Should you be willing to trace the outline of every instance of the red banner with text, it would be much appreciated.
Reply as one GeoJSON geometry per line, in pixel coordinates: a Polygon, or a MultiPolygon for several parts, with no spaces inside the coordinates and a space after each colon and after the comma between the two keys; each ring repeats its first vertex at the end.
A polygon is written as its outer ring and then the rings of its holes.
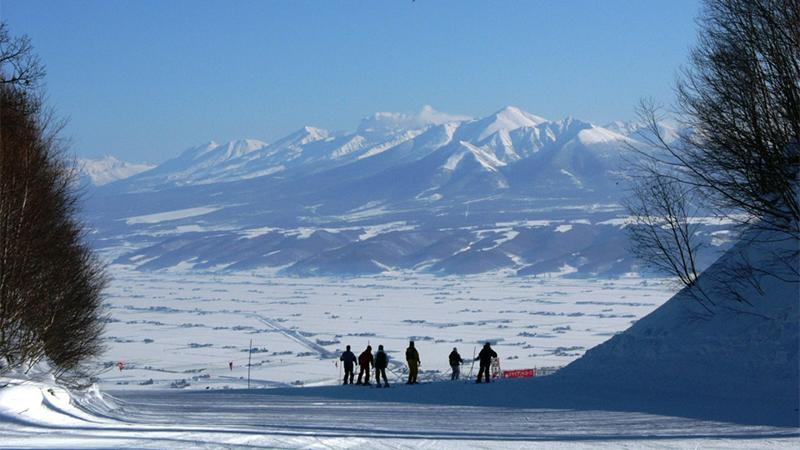
{"type": "Polygon", "coordinates": [[[536,369],[520,369],[518,370],[507,370],[503,371],[503,378],[527,378],[536,376],[536,369]]]}

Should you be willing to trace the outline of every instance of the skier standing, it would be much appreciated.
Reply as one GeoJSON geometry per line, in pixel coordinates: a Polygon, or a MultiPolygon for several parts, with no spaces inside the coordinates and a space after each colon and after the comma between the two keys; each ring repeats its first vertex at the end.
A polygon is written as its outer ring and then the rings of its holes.
{"type": "Polygon", "coordinates": [[[463,362],[463,360],[455,347],[454,347],[452,352],[449,355],[449,362],[451,369],[451,380],[458,380],[460,375],[460,366],[463,362]]]}
{"type": "Polygon", "coordinates": [[[356,357],[350,349],[350,345],[346,345],[346,351],[342,353],[339,360],[343,362],[344,370],[344,375],[343,384],[348,384],[348,378],[349,380],[349,384],[353,384],[354,372],[354,365],[356,362],[356,357]]]}
{"type": "Polygon", "coordinates": [[[490,345],[491,344],[487,342],[479,353],[476,359],[480,361],[479,370],[477,379],[476,383],[481,383],[482,375],[485,375],[486,383],[490,383],[490,367],[492,358],[497,358],[497,353],[491,349],[490,345]]]}
{"type": "Polygon", "coordinates": [[[373,356],[371,352],[371,346],[368,345],[365,350],[365,351],[360,354],[358,358],[358,363],[360,366],[360,372],[358,376],[357,385],[362,385],[362,374],[365,378],[364,385],[370,385],[369,378],[370,380],[370,371],[373,364],[373,356]]]}
{"type": "Polygon", "coordinates": [[[421,363],[420,360],[419,354],[414,345],[414,341],[410,341],[409,346],[406,350],[406,359],[408,364],[409,370],[408,380],[406,384],[417,384],[417,380],[418,368],[421,363]]]}
{"type": "Polygon", "coordinates": [[[386,375],[386,369],[388,365],[388,355],[384,352],[383,345],[379,345],[378,350],[376,354],[374,363],[375,371],[376,383],[377,387],[381,387],[381,374],[384,381],[384,387],[389,387],[388,381],[386,375]]]}

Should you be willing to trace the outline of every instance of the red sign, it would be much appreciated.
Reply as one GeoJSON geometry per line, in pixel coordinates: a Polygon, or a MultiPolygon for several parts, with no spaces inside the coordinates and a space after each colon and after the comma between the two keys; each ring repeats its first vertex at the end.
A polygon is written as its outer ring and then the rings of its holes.
{"type": "Polygon", "coordinates": [[[536,373],[536,369],[521,369],[519,370],[507,370],[503,371],[503,378],[524,378],[535,377],[536,373]]]}

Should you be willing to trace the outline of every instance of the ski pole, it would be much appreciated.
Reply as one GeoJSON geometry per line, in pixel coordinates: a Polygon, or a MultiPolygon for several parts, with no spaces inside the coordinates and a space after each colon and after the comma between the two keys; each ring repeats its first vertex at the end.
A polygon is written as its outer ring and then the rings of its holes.
{"type": "Polygon", "coordinates": [[[248,363],[247,384],[247,388],[249,391],[250,387],[250,375],[251,367],[252,347],[252,339],[250,339],[249,347],[248,352],[248,363]]]}
{"type": "Polygon", "coordinates": [[[473,354],[471,367],[469,377],[467,378],[471,379],[473,375],[474,366],[475,358],[476,346],[474,346],[473,349],[473,354]]]}

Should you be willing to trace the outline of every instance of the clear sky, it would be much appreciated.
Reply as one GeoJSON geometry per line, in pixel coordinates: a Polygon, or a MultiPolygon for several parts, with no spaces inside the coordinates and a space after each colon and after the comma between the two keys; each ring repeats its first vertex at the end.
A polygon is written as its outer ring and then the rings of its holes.
{"type": "Polygon", "coordinates": [[[478,0],[200,1],[160,0],[152,1],[0,0],[0,15],[14,35],[28,34],[47,68],[46,88],[50,104],[69,120],[65,133],[79,157],[111,154],[129,161],[162,162],[188,147],[214,139],[220,142],[244,137],[272,141],[306,124],[331,129],[354,130],[361,118],[377,111],[413,112],[428,104],[445,112],[479,117],[511,104],[551,120],[572,116],[598,124],[634,117],[633,108],[641,97],[649,96],[670,104],[675,76],[695,38],[698,0],[478,0]]]}

